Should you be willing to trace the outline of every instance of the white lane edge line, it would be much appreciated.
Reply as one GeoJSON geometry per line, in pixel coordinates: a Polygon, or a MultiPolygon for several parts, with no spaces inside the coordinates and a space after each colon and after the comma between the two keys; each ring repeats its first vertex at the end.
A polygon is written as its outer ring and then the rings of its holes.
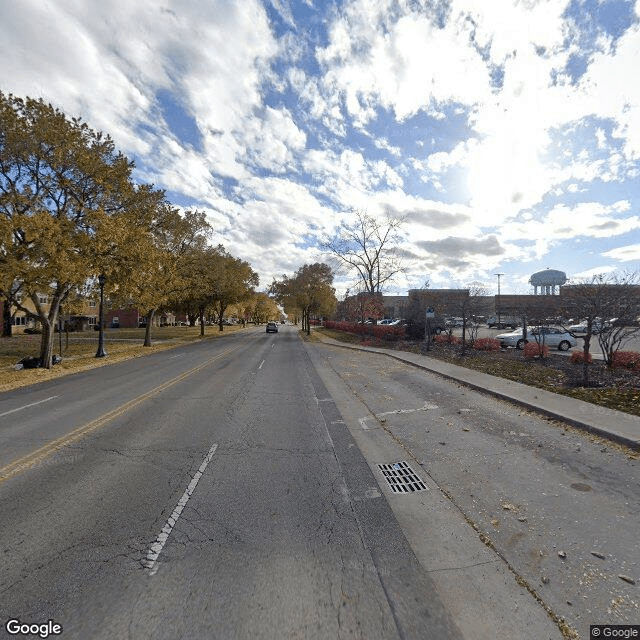
{"type": "Polygon", "coordinates": [[[262,370],[261,369],[265,362],[265,360],[262,360],[262,361],[259,366],[258,369],[258,370],[262,370]]]}
{"type": "Polygon", "coordinates": [[[0,417],[2,417],[10,414],[30,407],[35,406],[54,399],[58,398],[60,396],[56,395],[42,400],[25,405],[21,407],[10,410],[0,414],[0,417]]]}
{"type": "Polygon", "coordinates": [[[153,576],[158,571],[157,559],[162,551],[165,544],[189,499],[193,493],[200,479],[211,460],[219,444],[214,444],[211,448],[185,491],[155,541],[150,547],[143,564],[150,570],[148,575],[153,576]]]}

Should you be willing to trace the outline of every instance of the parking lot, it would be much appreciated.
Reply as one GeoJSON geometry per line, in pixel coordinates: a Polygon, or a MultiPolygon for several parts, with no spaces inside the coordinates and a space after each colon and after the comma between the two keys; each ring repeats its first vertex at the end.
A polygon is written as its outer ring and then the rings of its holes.
{"type": "MultiPolygon", "coordinates": [[[[501,329],[489,328],[485,325],[478,326],[478,337],[495,337],[500,334],[510,332],[510,329],[501,329]]],[[[640,352],[640,331],[623,344],[619,350],[628,351],[640,352]]],[[[598,343],[598,338],[595,334],[591,339],[590,350],[593,358],[602,358],[602,352],[598,343]]],[[[557,351],[559,354],[568,356],[574,351],[582,350],[583,346],[583,340],[579,335],[575,335],[579,345],[565,352],[557,351]]],[[[453,335],[462,336],[462,329],[458,327],[453,329],[453,335]]]]}

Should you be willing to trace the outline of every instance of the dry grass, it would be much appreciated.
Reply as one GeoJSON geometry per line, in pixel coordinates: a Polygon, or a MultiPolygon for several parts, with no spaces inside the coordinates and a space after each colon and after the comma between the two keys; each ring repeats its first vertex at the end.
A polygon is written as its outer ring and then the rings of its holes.
{"type": "MultiPolygon", "coordinates": [[[[63,362],[50,369],[15,369],[15,363],[27,356],[38,357],[41,335],[17,335],[10,338],[0,338],[0,370],[2,374],[0,385],[0,391],[5,391],[125,360],[139,357],[201,339],[199,327],[182,327],[152,328],[152,347],[143,347],[145,329],[105,329],[105,350],[108,356],[104,358],[95,358],[98,344],[98,332],[73,332],[68,334],[68,344],[66,334],[62,334],[62,349],[60,349],[59,335],[57,333],[54,340],[54,354],[62,354],[63,362]]],[[[224,332],[219,332],[218,326],[207,326],[204,339],[215,339],[240,330],[240,326],[225,326],[224,332]]]]}

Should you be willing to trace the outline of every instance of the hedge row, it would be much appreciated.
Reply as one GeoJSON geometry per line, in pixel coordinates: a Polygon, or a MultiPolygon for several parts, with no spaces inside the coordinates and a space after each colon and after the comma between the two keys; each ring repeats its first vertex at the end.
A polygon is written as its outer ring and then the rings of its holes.
{"type": "Polygon", "coordinates": [[[376,338],[376,339],[395,340],[403,339],[405,336],[405,331],[404,327],[381,325],[367,325],[343,321],[325,321],[325,327],[327,328],[358,335],[376,338]]]}

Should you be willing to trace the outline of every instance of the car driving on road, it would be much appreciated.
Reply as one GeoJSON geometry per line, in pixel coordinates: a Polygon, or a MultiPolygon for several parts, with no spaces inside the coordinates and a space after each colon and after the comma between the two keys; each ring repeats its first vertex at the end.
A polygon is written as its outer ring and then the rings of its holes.
{"type": "Polygon", "coordinates": [[[267,333],[272,332],[278,332],[278,327],[276,323],[274,322],[268,322],[266,326],[266,331],[267,333]]]}
{"type": "Polygon", "coordinates": [[[502,347],[514,347],[522,350],[527,342],[534,341],[544,344],[550,347],[555,347],[562,351],[566,351],[572,347],[577,346],[577,341],[571,334],[561,329],[553,327],[532,327],[527,330],[526,337],[523,336],[523,330],[519,329],[508,333],[500,334],[496,336],[502,347]]]}

